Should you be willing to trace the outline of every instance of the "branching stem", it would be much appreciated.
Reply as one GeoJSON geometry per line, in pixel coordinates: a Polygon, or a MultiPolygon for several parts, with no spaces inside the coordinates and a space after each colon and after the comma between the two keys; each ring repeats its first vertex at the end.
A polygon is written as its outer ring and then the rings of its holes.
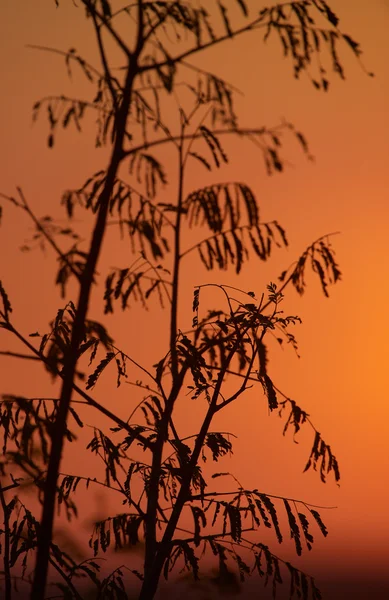
{"type": "Polygon", "coordinates": [[[131,101],[132,88],[134,80],[138,73],[138,59],[142,46],[143,22],[141,18],[138,22],[138,34],[135,54],[130,57],[124,88],[123,96],[116,120],[116,133],[112,153],[103,190],[102,189],[95,226],[81,283],[76,313],[73,325],[70,347],[65,358],[64,375],[59,404],[55,422],[53,427],[52,444],[45,487],[44,503],[40,526],[41,534],[39,540],[36,565],[31,595],[31,600],[44,600],[50,554],[50,548],[53,532],[53,524],[58,476],[63,448],[66,425],[73,387],[79,347],[84,335],[85,321],[87,315],[93,279],[101,249],[105,231],[110,199],[116,177],[123,155],[123,142],[127,118],[131,101]]]}

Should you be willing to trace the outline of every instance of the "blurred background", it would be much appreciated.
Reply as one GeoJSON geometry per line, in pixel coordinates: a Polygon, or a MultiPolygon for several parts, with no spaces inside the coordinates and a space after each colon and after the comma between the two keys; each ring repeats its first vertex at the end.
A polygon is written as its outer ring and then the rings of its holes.
{"type": "MultiPolygon", "coordinates": [[[[318,282],[310,277],[307,292],[300,298],[293,289],[287,293],[284,309],[287,314],[298,314],[304,323],[296,329],[300,358],[289,348],[272,350],[269,371],[277,386],[306,410],[339,461],[341,472],[340,488],[330,479],[324,486],[316,472],[302,473],[312,444],[312,434],[307,428],[294,444],[291,434],[282,437],[283,422],[274,415],[269,417],[262,394],[248,393],[239,405],[229,407],[219,424],[237,435],[233,457],[225,459],[220,470],[233,471],[246,488],[255,487],[266,493],[298,498],[314,504],[338,507],[321,513],[330,533],[325,540],[318,536],[312,552],[297,560],[290,545],[271,549],[316,577],[324,598],[388,598],[389,518],[387,508],[387,481],[389,451],[387,392],[388,330],[385,314],[389,299],[388,273],[389,95],[388,44],[389,4],[386,0],[331,0],[330,5],[340,18],[341,27],[362,45],[364,66],[376,76],[370,79],[346,47],[339,53],[347,75],[345,83],[331,75],[329,92],[317,92],[306,77],[294,80],[290,64],[283,56],[277,39],[264,44],[260,33],[254,32],[216,48],[195,60],[245,92],[236,99],[241,126],[275,125],[284,117],[305,134],[316,162],[308,162],[296,144],[286,142],[284,154],[288,160],[284,174],[267,177],[261,154],[249,143],[227,142],[230,165],[206,177],[201,169],[191,171],[186,180],[186,192],[213,181],[229,179],[248,183],[258,197],[263,220],[277,219],[287,232],[290,249],[276,251],[269,263],[250,262],[237,278],[233,273],[206,273],[196,255],[190,258],[184,272],[180,319],[182,330],[190,326],[193,287],[206,280],[227,283],[260,293],[316,239],[327,232],[340,231],[333,240],[343,280],[330,290],[330,298],[323,297],[318,282]]],[[[74,131],[60,132],[53,149],[47,147],[48,126],[44,115],[32,126],[32,104],[41,97],[59,93],[92,100],[95,91],[80,73],[68,80],[63,56],[26,47],[32,44],[67,50],[72,46],[89,61],[95,58],[93,33],[81,10],[62,0],[58,9],[52,0],[3,1],[0,6],[0,70],[2,77],[0,124],[0,192],[14,196],[19,185],[36,214],[66,219],[59,201],[64,190],[81,186],[87,177],[107,164],[107,149],[94,149],[93,120],[88,119],[82,136],[74,131]]],[[[0,274],[12,302],[14,323],[25,333],[44,332],[62,302],[54,282],[56,262],[50,250],[24,253],[19,249],[34,233],[26,215],[4,202],[0,240],[0,274]]],[[[165,348],[168,323],[156,302],[146,315],[139,306],[104,319],[116,342],[143,364],[154,365],[165,348]]],[[[50,380],[39,365],[1,356],[1,392],[37,397],[54,394],[50,380]]],[[[125,414],[136,405],[127,388],[116,393],[115,374],[104,376],[96,390],[95,398],[125,414]]],[[[101,272],[112,266],[126,266],[133,261],[130,249],[112,231],[108,234],[101,272]]],[[[94,506],[80,498],[80,541],[88,523],[114,511],[109,499],[96,494],[94,506]]],[[[92,463],[80,463],[80,454],[68,447],[63,470],[82,469],[89,475],[92,463]]],[[[181,407],[182,431],[189,430],[188,409],[198,418],[200,413],[187,397],[181,407]]],[[[0,335],[0,350],[22,351],[20,346],[6,333],[0,335]]],[[[164,193],[174,193],[174,165],[167,151],[164,155],[171,184],[164,193]]],[[[95,294],[90,317],[99,320],[103,300],[95,294]]],[[[80,210],[78,228],[87,240],[90,223],[80,210]]],[[[257,582],[251,582],[244,588],[249,598],[257,594],[257,582]]],[[[219,300],[214,296],[204,300],[214,305],[219,300]]]]}

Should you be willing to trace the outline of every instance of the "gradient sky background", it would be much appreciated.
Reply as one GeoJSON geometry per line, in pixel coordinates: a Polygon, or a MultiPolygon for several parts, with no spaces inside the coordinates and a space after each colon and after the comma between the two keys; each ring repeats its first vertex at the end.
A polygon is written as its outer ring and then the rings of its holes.
{"type": "MultiPolygon", "coordinates": [[[[308,163],[294,145],[287,145],[286,157],[290,163],[284,174],[267,178],[261,155],[249,144],[230,145],[230,167],[198,182],[197,171],[188,177],[187,192],[208,180],[237,179],[250,185],[258,196],[264,220],[278,219],[288,232],[290,250],[279,250],[267,266],[253,260],[240,275],[206,274],[196,259],[190,262],[184,281],[182,328],[188,326],[193,286],[204,280],[232,283],[259,293],[315,239],[330,231],[342,232],[333,241],[343,275],[343,281],[330,291],[330,299],[323,298],[317,282],[312,280],[303,298],[290,291],[285,302],[285,312],[300,315],[304,323],[297,331],[301,360],[290,350],[273,352],[269,370],[277,385],[307,411],[339,460],[342,478],[340,489],[330,480],[325,487],[314,473],[301,474],[312,443],[308,430],[297,447],[289,436],[282,438],[282,423],[275,415],[268,419],[264,401],[250,393],[242,404],[227,411],[222,424],[238,435],[233,458],[219,470],[233,470],[245,486],[338,508],[321,513],[331,533],[325,541],[317,537],[316,549],[295,563],[317,576],[326,600],[337,597],[386,598],[385,591],[369,587],[374,578],[382,584],[389,560],[389,519],[387,507],[387,479],[389,455],[387,380],[388,364],[388,328],[385,312],[388,302],[389,212],[387,199],[389,183],[389,46],[388,42],[389,8],[388,0],[331,0],[330,4],[341,19],[341,28],[361,43],[365,67],[377,77],[368,78],[346,48],[339,54],[346,69],[346,83],[332,77],[329,93],[318,93],[305,77],[296,82],[278,44],[270,42],[266,47],[257,32],[212,51],[203,63],[246,93],[238,102],[242,125],[274,125],[284,116],[306,135],[317,162],[308,163]],[[335,592],[330,578],[345,581],[342,591],[335,592]]],[[[81,76],[69,83],[62,57],[25,48],[25,44],[38,44],[66,50],[73,46],[88,59],[93,59],[93,37],[79,11],[63,0],[58,10],[52,0],[6,0],[0,4],[0,70],[2,77],[0,124],[0,192],[14,195],[16,184],[21,186],[37,216],[49,214],[63,217],[58,205],[63,190],[81,185],[89,175],[105,165],[106,150],[95,150],[88,125],[83,136],[68,131],[59,134],[53,151],[46,146],[47,122],[43,116],[31,127],[31,106],[40,97],[50,93],[89,97],[94,93],[81,76]]],[[[50,252],[23,254],[17,249],[32,232],[27,217],[5,203],[0,237],[0,274],[14,306],[14,321],[26,333],[45,330],[61,301],[53,285],[55,262],[50,252]]],[[[107,320],[117,343],[141,360],[153,365],[164,346],[166,331],[158,308],[153,308],[142,323],[137,307],[120,319],[107,320]],[[151,358],[147,338],[153,330],[156,337],[151,358]]],[[[17,363],[13,358],[0,357],[1,391],[37,396],[52,393],[49,381],[37,365],[17,363]]],[[[118,255],[122,246],[110,234],[103,265],[126,266],[132,257],[118,255]]],[[[94,396],[102,402],[115,386],[108,376],[94,396]]],[[[22,350],[8,336],[1,334],[0,350],[22,350]]],[[[290,549],[277,548],[275,542],[273,550],[292,559],[290,549]]],[[[66,456],[69,470],[75,455],[66,456]]]]}

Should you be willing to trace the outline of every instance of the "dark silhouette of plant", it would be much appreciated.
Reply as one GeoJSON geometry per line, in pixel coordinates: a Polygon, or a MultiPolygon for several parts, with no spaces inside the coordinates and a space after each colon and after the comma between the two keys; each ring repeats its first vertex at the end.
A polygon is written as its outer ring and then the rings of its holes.
{"type": "MultiPolygon", "coordinates": [[[[324,294],[341,277],[328,234],[319,239],[286,271],[260,296],[221,284],[212,285],[221,297],[219,308],[208,310],[200,302],[204,284],[194,289],[192,330],[182,332],[178,320],[181,264],[188,254],[196,250],[206,270],[234,268],[238,274],[250,255],[266,261],[275,247],[288,246],[286,232],[277,221],[263,223],[255,193],[244,182],[221,182],[186,193],[185,172],[190,161],[210,171],[229,161],[222,140],[227,136],[250,140],[261,150],[268,174],[283,171],[282,144],[286,134],[292,135],[309,158],[307,139],[288,121],[274,127],[240,128],[234,106],[234,88],[227,81],[188,62],[193,55],[249,31],[278,36],[296,78],[305,73],[318,90],[328,90],[328,70],[345,79],[338,52],[344,41],[359,60],[360,46],[338,28],[338,18],[324,0],[288,2],[259,10],[244,0],[201,6],[196,3],[137,0],[115,11],[109,0],[79,0],[93,28],[101,64],[98,70],[72,49],[62,53],[70,75],[77,66],[95,88],[92,101],[60,96],[45,97],[34,104],[34,120],[44,111],[49,121],[48,147],[53,147],[60,129],[73,125],[81,132],[84,115],[92,111],[96,116],[96,147],[110,147],[108,167],[92,175],[79,189],[67,191],[62,198],[70,223],[76,210],[90,211],[95,217],[88,249],[71,226],[61,227],[52,217],[37,218],[20,188],[16,197],[1,196],[29,215],[37,229],[32,241],[50,245],[58,257],[59,267],[56,282],[65,300],[69,279],[75,277],[79,289],[77,301],[67,300],[51,322],[49,333],[26,336],[13,325],[11,303],[1,283],[1,327],[17,337],[29,353],[1,353],[40,361],[53,378],[62,380],[59,398],[25,398],[10,394],[1,396],[0,423],[3,439],[0,497],[3,512],[2,547],[6,600],[12,597],[12,569],[21,560],[24,578],[31,553],[37,555],[30,597],[44,599],[49,565],[62,577],[57,585],[64,598],[83,598],[78,579],[87,577],[95,587],[97,598],[127,598],[121,566],[102,580],[96,558],[79,563],[52,541],[55,505],[63,506],[69,519],[78,513],[73,495],[81,485],[101,485],[122,495],[124,512],[96,523],[89,542],[95,556],[113,546],[117,549],[144,543],[144,571],[131,570],[140,580],[140,600],[154,598],[161,575],[167,577],[179,562],[198,579],[200,555],[209,550],[218,561],[218,586],[232,581],[231,561],[235,561],[241,581],[255,569],[276,592],[284,567],[290,574],[290,596],[321,598],[313,579],[276,555],[253,534],[262,525],[274,531],[279,544],[285,539],[278,513],[283,507],[297,554],[313,545],[312,520],[324,536],[326,529],[316,508],[300,500],[272,496],[256,489],[247,489],[232,477],[235,488],[227,491],[210,484],[203,463],[209,458],[216,462],[232,451],[231,434],[211,429],[215,416],[255,384],[262,386],[270,411],[288,412],[284,432],[290,427],[296,434],[305,422],[314,429],[315,438],[306,468],[318,469],[323,482],[330,473],[339,481],[338,462],[305,411],[276,387],[268,371],[267,342],[270,334],[297,346],[292,330],[299,317],[284,315],[280,305],[286,288],[293,286],[302,295],[308,265],[318,275],[324,294]],[[106,275],[104,297],[106,315],[127,307],[130,301],[148,302],[156,295],[169,312],[169,344],[165,355],[153,366],[142,366],[116,344],[103,325],[88,318],[91,295],[99,276],[96,271],[107,227],[117,225],[123,235],[127,233],[136,258],[129,267],[114,269],[106,275]],[[84,426],[77,403],[87,404],[108,417],[109,431],[96,427],[86,450],[99,457],[105,465],[104,480],[60,472],[64,441],[74,441],[74,428],[84,426]],[[105,369],[116,368],[118,387],[123,381],[145,392],[142,400],[125,421],[92,397],[91,392],[105,369]],[[200,430],[185,438],[180,437],[174,408],[188,396],[204,405],[204,417],[200,430]],[[167,170],[155,152],[169,143],[177,154],[177,193],[174,201],[159,201],[161,188],[168,182],[167,170]],[[34,486],[43,505],[42,518],[37,520],[16,492],[28,483],[34,486]],[[199,242],[185,247],[183,233],[200,227],[210,230],[199,242]],[[126,66],[115,70],[107,47],[108,38],[121,51],[126,66]],[[133,35],[124,39],[117,24],[124,18],[133,25],[133,35]],[[194,523],[191,531],[182,527],[182,516],[188,512],[194,523]],[[86,356],[92,368],[85,382],[83,367],[86,356]],[[128,169],[128,181],[118,173],[123,165],[128,169]],[[138,412],[144,416],[141,425],[133,421],[138,412]],[[176,106],[177,124],[171,116],[171,106],[176,106]],[[59,239],[71,240],[65,251],[59,239]],[[10,469],[19,469],[21,477],[12,476],[10,469]]],[[[225,472],[212,474],[213,479],[232,476],[225,472]]]]}

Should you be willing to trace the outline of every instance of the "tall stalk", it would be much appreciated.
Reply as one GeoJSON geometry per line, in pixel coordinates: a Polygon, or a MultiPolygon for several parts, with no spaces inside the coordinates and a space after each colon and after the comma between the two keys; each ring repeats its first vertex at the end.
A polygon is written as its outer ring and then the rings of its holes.
{"type": "Polygon", "coordinates": [[[178,365],[176,344],[177,330],[178,301],[179,283],[180,253],[180,244],[181,226],[182,212],[183,194],[184,172],[183,147],[185,128],[185,121],[182,122],[181,136],[178,148],[179,160],[179,169],[178,174],[179,178],[178,185],[177,211],[174,232],[174,256],[173,277],[172,296],[170,330],[170,342],[171,366],[173,385],[178,373],[178,365]]]}
{"type": "Polygon", "coordinates": [[[138,23],[138,34],[136,48],[129,61],[125,81],[122,100],[116,115],[115,126],[115,138],[104,187],[99,199],[99,207],[88,254],[81,282],[76,313],[74,321],[69,349],[64,360],[64,374],[58,410],[52,432],[52,444],[45,485],[43,508],[40,526],[40,532],[35,571],[31,594],[31,600],[44,600],[49,565],[50,547],[52,542],[54,514],[57,491],[57,486],[67,421],[78,357],[78,350],[84,335],[85,320],[87,316],[94,276],[101,251],[106,227],[109,203],[120,164],[123,159],[124,153],[123,144],[125,135],[127,119],[131,102],[134,80],[139,70],[138,61],[142,46],[142,19],[140,13],[138,23]]]}
{"type": "Polygon", "coordinates": [[[179,375],[176,344],[179,282],[181,221],[183,197],[184,171],[183,148],[185,125],[184,120],[182,124],[180,142],[178,146],[178,160],[179,164],[178,175],[177,208],[174,233],[172,297],[170,319],[170,345],[171,367],[171,392],[167,399],[164,413],[162,417],[156,442],[153,451],[150,479],[148,485],[148,498],[145,529],[145,546],[144,578],[140,598],[152,598],[156,590],[154,583],[155,561],[157,553],[157,544],[156,533],[160,478],[164,444],[168,438],[168,430],[175,402],[182,385],[184,370],[179,375]],[[150,584],[153,590],[151,595],[150,584]]]}

